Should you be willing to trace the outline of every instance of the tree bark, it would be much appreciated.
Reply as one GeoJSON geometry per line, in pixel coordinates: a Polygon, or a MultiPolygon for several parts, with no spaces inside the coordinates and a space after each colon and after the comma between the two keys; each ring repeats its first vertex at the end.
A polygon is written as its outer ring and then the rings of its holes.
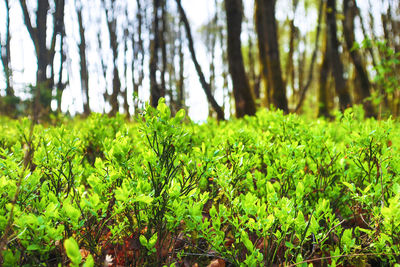
{"type": "MultiPolygon", "coordinates": [[[[137,40],[136,44],[133,40],[133,49],[134,53],[132,63],[132,79],[134,95],[134,109],[135,115],[139,115],[139,87],[142,86],[143,81],[144,77],[144,72],[143,68],[144,64],[144,47],[142,33],[143,13],[144,13],[141,0],[136,0],[137,6],[137,11],[136,15],[137,21],[137,40]],[[136,78],[135,71],[136,68],[137,77],[136,78]]],[[[134,38],[131,39],[134,40],[134,38]]]]}
{"type": "Polygon", "coordinates": [[[297,0],[292,0],[292,8],[293,16],[289,19],[290,18],[287,19],[289,24],[290,31],[289,38],[289,51],[287,55],[287,59],[286,61],[287,63],[285,73],[286,84],[289,85],[290,83],[290,87],[292,90],[292,95],[297,95],[298,93],[298,89],[300,89],[300,87],[296,88],[296,82],[295,84],[296,76],[294,61],[295,46],[297,46],[299,37],[299,30],[297,26],[296,26],[294,22],[297,9],[299,1],[297,0]]]}
{"type": "MultiPolygon", "coordinates": [[[[128,98],[128,88],[127,84],[128,84],[127,80],[128,76],[127,77],[128,63],[128,56],[127,58],[128,52],[128,44],[129,32],[128,28],[124,28],[124,38],[123,36],[124,42],[124,56],[123,73],[125,80],[124,89],[122,93],[123,99],[123,106],[126,119],[130,120],[131,115],[130,112],[130,108],[128,98]]],[[[125,12],[125,17],[128,18],[128,14],[126,9],[125,12]]]]}
{"type": "MultiPolygon", "coordinates": [[[[261,26],[265,27],[265,38],[266,60],[268,71],[268,75],[269,83],[271,87],[272,95],[272,101],[275,106],[279,109],[283,110],[285,114],[288,113],[288,104],[286,96],[286,87],[284,82],[282,78],[282,73],[280,61],[280,56],[278,44],[277,26],[275,16],[275,8],[276,0],[256,0],[258,4],[257,6],[262,10],[263,17],[261,18],[263,25],[261,26]]],[[[262,54],[260,50],[260,55],[262,54]]],[[[260,62],[263,64],[263,61],[260,62]]]]}
{"type": "Polygon", "coordinates": [[[52,98],[52,91],[54,83],[53,76],[47,78],[47,69],[49,66],[52,74],[54,70],[53,62],[55,51],[56,39],[57,35],[61,34],[64,26],[63,19],[64,21],[64,0],[55,0],[56,11],[53,14],[53,31],[50,44],[50,48],[47,48],[46,44],[47,32],[47,13],[49,9],[49,4],[48,0],[37,0],[38,5],[36,12],[36,27],[33,27],[28,9],[26,4],[26,0],[19,0],[23,12],[24,20],[26,26],[29,34],[34,44],[37,60],[37,66],[38,64],[36,79],[36,86],[33,92],[33,112],[35,122],[42,116],[47,114],[50,110],[50,106],[52,98]]]}
{"type": "Polygon", "coordinates": [[[81,87],[83,99],[83,112],[86,117],[90,114],[89,95],[89,78],[87,65],[86,52],[86,45],[85,30],[83,25],[82,14],[82,3],[80,3],[81,7],[77,7],[76,13],[77,12],[80,40],[79,48],[80,62],[80,69],[81,83],[81,87]]]}
{"type": "Polygon", "coordinates": [[[159,57],[158,54],[160,47],[160,42],[159,38],[160,36],[160,32],[159,28],[160,28],[159,22],[160,20],[158,12],[161,7],[161,0],[153,0],[153,13],[152,30],[152,34],[151,32],[152,37],[150,41],[150,60],[149,64],[150,76],[150,103],[153,107],[157,107],[159,99],[162,97],[162,89],[160,85],[157,80],[157,74],[159,57]]]}
{"type": "Polygon", "coordinates": [[[272,104],[271,95],[271,90],[268,75],[267,53],[266,40],[266,34],[267,36],[266,29],[264,23],[264,9],[263,0],[255,0],[255,23],[257,35],[257,42],[259,53],[258,52],[259,57],[260,67],[261,78],[264,86],[265,102],[266,106],[272,104]]]}
{"type": "MultiPolygon", "coordinates": [[[[323,14],[323,9],[324,3],[323,5],[323,0],[320,0],[319,6],[318,17],[316,36],[313,53],[312,56],[308,72],[307,80],[306,84],[302,88],[300,92],[300,96],[299,101],[295,109],[295,112],[299,112],[298,111],[301,107],[305,98],[306,93],[310,86],[313,80],[314,67],[317,56],[318,50],[319,38],[321,30],[321,25],[323,14]]],[[[299,78],[301,81],[300,77],[299,78]]]]}
{"type": "Polygon", "coordinates": [[[202,71],[200,64],[198,63],[194,48],[194,46],[191,32],[190,25],[186,16],[186,14],[181,4],[181,0],[175,0],[177,4],[181,19],[184,25],[188,41],[189,50],[197,73],[199,77],[200,82],[206,95],[208,100],[211,104],[215,111],[216,111],[218,120],[224,120],[224,113],[220,106],[219,106],[211,92],[211,90],[210,86],[206,81],[205,77],[202,71]]]}
{"type": "Polygon", "coordinates": [[[245,72],[244,64],[241,49],[241,42],[240,38],[243,8],[241,0],[225,0],[225,5],[227,21],[228,43],[227,41],[228,51],[228,57],[229,69],[232,81],[236,112],[236,117],[240,118],[246,115],[254,115],[256,111],[255,104],[251,91],[248,79],[245,72]]]}
{"type": "Polygon", "coordinates": [[[255,100],[261,99],[260,98],[260,75],[257,73],[256,64],[255,64],[257,56],[255,52],[254,44],[252,38],[252,36],[249,36],[248,41],[248,50],[249,70],[249,76],[250,86],[254,95],[255,100]]]}
{"type": "Polygon", "coordinates": [[[179,42],[178,47],[179,67],[179,75],[177,83],[177,110],[184,108],[185,108],[185,88],[184,83],[185,79],[184,74],[184,58],[183,47],[182,42],[183,44],[182,31],[181,27],[179,24],[178,34],[178,38],[179,42]]]}
{"type": "Polygon", "coordinates": [[[10,41],[11,41],[10,28],[10,18],[9,14],[10,8],[8,0],[5,0],[6,12],[6,25],[5,42],[1,46],[1,56],[0,58],[2,63],[6,86],[6,94],[0,103],[0,112],[7,115],[12,116],[16,108],[15,104],[16,104],[17,99],[15,96],[13,87],[12,82],[11,56],[10,41]]]}
{"type": "Polygon", "coordinates": [[[297,28],[294,24],[294,18],[292,18],[289,22],[290,27],[289,42],[289,51],[287,55],[286,76],[286,84],[291,85],[289,86],[293,89],[292,90],[294,96],[296,92],[295,80],[294,61],[293,59],[295,42],[298,34],[296,33],[297,29],[297,28]]]}
{"type": "MultiPolygon", "coordinates": [[[[216,44],[218,35],[217,33],[218,29],[218,15],[219,11],[220,10],[216,9],[213,18],[207,23],[206,30],[206,38],[205,42],[207,50],[210,56],[209,71],[209,82],[212,94],[214,94],[216,85],[215,83],[216,81],[215,55],[216,44]]],[[[211,105],[209,103],[208,108],[208,117],[213,117],[214,113],[215,114],[213,110],[211,105]]],[[[219,2],[215,1],[215,6],[217,6],[219,2]]]]}
{"type": "Polygon", "coordinates": [[[117,60],[118,56],[118,43],[117,39],[116,26],[117,22],[115,16],[115,9],[111,1],[111,11],[106,6],[104,0],[103,1],[103,5],[105,10],[107,22],[107,27],[109,35],[110,45],[112,51],[113,59],[113,71],[112,88],[112,92],[110,96],[110,101],[111,109],[109,113],[110,116],[114,116],[119,110],[119,106],[118,97],[121,91],[121,84],[120,80],[117,60]]]}
{"type": "Polygon", "coordinates": [[[326,32],[325,36],[323,51],[323,57],[321,66],[320,71],[319,83],[318,94],[318,117],[324,117],[328,118],[330,117],[328,101],[328,78],[331,71],[331,68],[329,52],[329,44],[327,38],[328,40],[327,33],[326,32]]]}
{"type": "Polygon", "coordinates": [[[376,115],[374,109],[372,105],[371,100],[367,100],[371,95],[370,91],[371,87],[367,72],[362,61],[362,57],[358,50],[352,48],[355,41],[354,30],[354,19],[356,15],[358,9],[354,0],[343,0],[343,12],[344,14],[343,29],[346,45],[350,54],[351,59],[355,67],[357,78],[360,83],[360,90],[359,90],[366,116],[369,117],[375,117],[376,115]]]}
{"type": "Polygon", "coordinates": [[[57,112],[61,112],[61,106],[62,94],[68,82],[63,83],[63,66],[66,60],[66,55],[64,49],[64,41],[66,33],[65,34],[64,18],[64,14],[65,0],[56,0],[56,11],[52,18],[56,18],[53,24],[53,31],[52,42],[51,47],[53,48],[49,63],[51,68],[51,75],[50,80],[54,83],[55,81],[53,61],[55,54],[55,50],[56,36],[59,35],[60,37],[60,64],[58,72],[59,73],[58,80],[55,84],[56,97],[55,97],[57,105],[57,112]]]}
{"type": "MultiPolygon", "coordinates": [[[[163,1],[160,8],[161,8],[161,31],[159,31],[159,35],[161,55],[161,85],[160,89],[162,98],[163,97],[165,97],[167,89],[166,83],[167,61],[167,39],[166,37],[168,33],[167,20],[167,10],[166,1],[163,1]]],[[[169,100],[172,101],[172,99],[169,100]]]]}
{"type": "Polygon", "coordinates": [[[340,57],[339,48],[339,42],[337,37],[336,14],[336,0],[327,0],[326,17],[328,35],[328,39],[329,45],[328,44],[329,60],[332,65],[332,73],[334,78],[335,84],[335,90],[338,96],[339,100],[339,106],[341,111],[344,111],[346,108],[351,107],[352,103],[349,91],[345,80],[343,76],[343,65],[340,57]]]}

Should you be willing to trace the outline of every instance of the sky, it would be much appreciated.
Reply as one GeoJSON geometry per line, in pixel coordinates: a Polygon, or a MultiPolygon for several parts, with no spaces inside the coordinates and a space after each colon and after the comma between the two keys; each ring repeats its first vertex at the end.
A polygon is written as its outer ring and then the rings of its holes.
{"type": "MultiPolygon", "coordinates": [[[[20,5],[18,0],[10,0],[10,15],[11,19],[10,30],[12,34],[11,45],[11,57],[13,73],[13,79],[17,93],[21,97],[25,99],[28,95],[23,91],[27,84],[35,84],[36,74],[36,59],[33,45],[24,24],[20,5]]],[[[79,33],[75,11],[74,0],[66,0],[65,14],[66,32],[67,36],[75,36],[66,43],[66,47],[69,58],[66,65],[68,70],[70,83],[64,91],[62,103],[62,111],[71,113],[82,112],[82,93],[80,89],[79,60],[79,54],[76,42],[79,38],[79,33]]],[[[183,0],[182,3],[191,25],[198,59],[207,78],[208,76],[208,56],[198,30],[202,25],[212,17],[215,11],[214,0],[204,0],[200,1],[188,0],[183,0]]],[[[195,121],[203,121],[207,119],[208,113],[208,107],[207,100],[200,84],[192,62],[188,54],[185,67],[186,71],[188,96],[186,103],[189,107],[189,116],[195,121]]],[[[304,32],[314,29],[317,19],[317,12],[309,12],[306,17],[303,5],[299,5],[295,18],[295,24],[304,32]]],[[[102,112],[105,105],[101,90],[90,90],[90,105],[92,110],[96,112],[102,112]]],[[[102,28],[106,27],[104,19],[100,20],[95,10],[100,10],[99,1],[92,0],[89,7],[84,8],[84,20],[90,17],[92,21],[102,21],[102,28]]],[[[282,21],[288,16],[294,16],[288,7],[291,0],[277,0],[276,18],[282,21]]],[[[100,60],[94,49],[89,50],[88,56],[89,66],[89,73],[99,70],[100,62],[94,63],[100,60]]],[[[90,88],[105,88],[107,84],[111,89],[111,82],[95,75],[90,75],[90,88]]],[[[1,40],[4,40],[5,24],[5,6],[4,1],[0,1],[0,26],[1,40]]],[[[139,93],[141,100],[146,102],[149,98],[148,78],[146,78],[142,89],[139,93]]],[[[253,0],[244,0],[245,13],[248,18],[252,18],[253,10],[253,0]]],[[[88,27],[86,32],[88,39],[96,40],[96,31],[88,27]]],[[[363,13],[368,9],[368,0],[357,1],[363,13]]],[[[224,96],[222,91],[218,90],[215,95],[217,102],[221,104],[224,96]]],[[[0,75],[0,87],[4,95],[5,85],[3,75],[0,75]]],[[[35,0],[27,0],[28,7],[35,7],[35,0]]],[[[216,69],[221,69],[222,61],[216,61],[216,69]]],[[[106,48],[108,41],[108,36],[104,35],[103,41],[106,48]]],[[[59,65],[60,61],[56,54],[55,66],[59,65]]],[[[242,32],[242,42],[248,37],[242,32]]],[[[222,51],[218,49],[216,57],[220,56],[222,51]]],[[[108,49],[108,60],[111,60],[110,51],[108,49]]],[[[128,86],[128,93],[133,92],[132,88],[128,86]]],[[[226,112],[227,117],[230,111],[228,105],[226,112]]],[[[123,65],[122,58],[119,62],[119,66],[123,65]]],[[[222,83],[221,77],[216,83],[222,83]]],[[[111,68],[107,74],[111,76],[111,68]]],[[[375,10],[379,16],[380,10],[375,10]]],[[[89,41],[88,46],[94,45],[89,41]]],[[[129,9],[134,15],[133,9],[129,9]]],[[[147,61],[144,68],[148,66],[147,61]]],[[[51,34],[51,28],[48,33],[51,34]]]]}

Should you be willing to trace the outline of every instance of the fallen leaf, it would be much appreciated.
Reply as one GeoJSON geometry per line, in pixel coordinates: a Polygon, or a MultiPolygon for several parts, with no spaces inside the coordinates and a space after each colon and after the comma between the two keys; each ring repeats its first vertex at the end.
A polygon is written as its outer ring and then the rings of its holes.
{"type": "Polygon", "coordinates": [[[224,260],[220,259],[214,259],[214,261],[213,259],[207,267],[225,267],[226,265],[224,260]]]}
{"type": "Polygon", "coordinates": [[[87,258],[88,255],[89,257],[90,252],[84,248],[81,248],[80,251],[80,253],[83,259],[87,258]]]}

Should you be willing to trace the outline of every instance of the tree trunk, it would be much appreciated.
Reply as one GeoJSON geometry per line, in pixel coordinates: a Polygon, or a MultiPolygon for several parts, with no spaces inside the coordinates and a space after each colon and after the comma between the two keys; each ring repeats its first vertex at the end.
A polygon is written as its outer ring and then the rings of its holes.
{"type": "Polygon", "coordinates": [[[116,20],[115,9],[112,1],[111,6],[111,10],[108,10],[104,0],[103,0],[103,4],[105,11],[107,21],[107,25],[109,36],[110,46],[112,51],[113,59],[113,71],[112,88],[112,92],[110,97],[110,101],[111,109],[109,113],[110,116],[114,116],[119,110],[119,106],[118,97],[121,91],[121,84],[120,80],[117,60],[118,56],[118,45],[116,29],[117,22],[116,20]]]}
{"type": "MultiPolygon", "coordinates": [[[[167,20],[167,10],[166,1],[163,1],[160,8],[161,8],[161,31],[159,31],[159,35],[161,55],[161,85],[160,89],[162,98],[163,97],[165,97],[167,89],[166,83],[167,61],[167,41],[166,37],[168,33],[167,20]]],[[[169,100],[172,101],[172,99],[169,100]]]]}
{"type": "Polygon", "coordinates": [[[153,10],[152,33],[152,37],[150,41],[150,60],[149,64],[150,76],[150,103],[153,107],[157,107],[159,99],[162,97],[162,89],[160,85],[157,80],[157,73],[158,67],[157,67],[159,59],[158,53],[160,48],[160,42],[159,38],[160,34],[159,25],[159,10],[161,7],[161,0],[153,0],[153,10]]]}
{"type": "Polygon", "coordinates": [[[256,53],[254,52],[255,50],[252,38],[252,36],[249,36],[248,41],[248,49],[249,69],[249,78],[252,91],[254,95],[255,100],[261,99],[260,98],[260,76],[257,72],[256,67],[256,63],[255,65],[257,55],[255,55],[256,53]]]}
{"type": "MultiPolygon", "coordinates": [[[[209,76],[209,82],[211,89],[212,94],[214,94],[216,85],[215,83],[216,81],[215,55],[216,44],[217,40],[217,36],[218,36],[216,31],[218,26],[218,14],[219,10],[217,8],[216,10],[213,19],[207,24],[206,41],[205,41],[207,49],[207,53],[208,52],[210,56],[209,71],[210,75],[209,76]]],[[[213,117],[214,112],[211,105],[209,103],[208,108],[208,117],[213,117]]],[[[216,0],[215,2],[215,6],[219,5],[218,4],[216,0]]]]}
{"type": "Polygon", "coordinates": [[[15,97],[14,90],[12,84],[11,56],[10,43],[11,39],[10,32],[10,18],[9,14],[10,8],[8,0],[5,0],[6,10],[6,23],[5,44],[1,46],[1,60],[3,67],[4,74],[6,86],[6,94],[0,103],[0,112],[9,116],[13,116],[16,108],[15,103],[16,105],[17,98],[15,97]]]}
{"type": "MultiPolygon", "coordinates": [[[[37,36],[36,48],[38,65],[37,78],[37,86],[41,86],[45,83],[47,83],[46,70],[49,63],[48,53],[46,45],[47,18],[47,12],[49,8],[49,4],[47,0],[43,1],[38,0],[38,4],[37,13],[36,12],[37,20],[36,22],[37,26],[36,32],[37,36]]],[[[45,104],[51,104],[46,102],[43,102],[46,108],[48,106],[45,104]]]]}
{"type": "Polygon", "coordinates": [[[227,20],[228,44],[227,42],[228,50],[228,57],[229,69],[233,86],[233,92],[236,109],[236,116],[239,118],[248,115],[254,115],[256,111],[255,104],[247,77],[245,71],[241,49],[241,42],[240,37],[243,8],[241,0],[225,0],[225,5],[227,20]]]}
{"type": "Polygon", "coordinates": [[[137,21],[137,42],[134,42],[134,38],[132,36],[133,48],[133,58],[131,66],[132,68],[132,78],[134,97],[134,111],[135,115],[139,115],[139,87],[142,86],[143,81],[144,77],[144,47],[142,33],[143,14],[144,12],[142,8],[142,4],[141,0],[136,0],[137,6],[137,11],[136,15],[137,21]],[[135,71],[136,69],[137,77],[135,75],[135,71]]]}
{"type": "MultiPolygon", "coordinates": [[[[319,40],[319,38],[321,31],[321,25],[323,14],[323,10],[324,4],[323,0],[320,0],[319,6],[318,17],[316,36],[313,53],[312,56],[308,72],[307,81],[305,85],[301,89],[300,94],[299,101],[295,109],[295,112],[299,112],[298,111],[301,107],[305,98],[306,93],[311,84],[313,80],[314,66],[317,56],[319,40]]],[[[299,75],[299,80],[302,80],[302,75],[299,75]]],[[[299,83],[302,84],[302,82],[299,83]]]]}
{"type": "Polygon", "coordinates": [[[294,24],[294,18],[292,18],[289,22],[290,27],[289,46],[289,51],[287,55],[286,76],[286,84],[290,85],[294,96],[296,93],[295,79],[294,62],[293,58],[294,52],[294,47],[296,39],[298,34],[296,33],[297,29],[297,28],[294,24]]]}
{"type": "Polygon", "coordinates": [[[261,8],[263,16],[261,19],[264,27],[266,36],[265,35],[266,60],[268,71],[268,75],[269,83],[271,87],[272,95],[272,101],[275,106],[279,109],[283,110],[285,114],[288,113],[288,104],[286,96],[286,87],[284,82],[282,78],[282,74],[280,61],[280,57],[278,43],[277,26],[275,16],[275,6],[276,0],[257,0],[259,8],[261,8]]]}
{"type": "Polygon", "coordinates": [[[181,19],[184,25],[188,41],[189,50],[197,73],[199,77],[200,82],[206,95],[208,100],[211,104],[215,111],[216,111],[218,120],[224,120],[224,113],[223,111],[216,101],[213,95],[212,94],[210,85],[207,83],[205,77],[203,73],[200,65],[197,60],[196,54],[195,53],[193,41],[190,27],[186,14],[181,4],[181,0],[175,0],[177,4],[181,19]]]}
{"type": "MultiPolygon", "coordinates": [[[[128,84],[127,80],[128,76],[127,77],[128,63],[128,56],[127,58],[128,50],[128,32],[129,32],[128,28],[124,28],[124,68],[123,68],[125,80],[124,89],[122,93],[123,99],[123,105],[125,116],[128,120],[129,120],[131,116],[130,111],[129,103],[128,98],[128,88],[127,84],[128,84]]],[[[129,18],[128,17],[127,11],[125,11],[125,17],[129,18]]]]}
{"type": "Polygon", "coordinates": [[[366,116],[369,117],[375,117],[376,115],[374,109],[372,105],[371,100],[367,100],[371,95],[370,91],[371,87],[367,72],[363,64],[361,55],[358,50],[352,48],[355,41],[354,32],[354,19],[358,10],[356,4],[355,0],[343,0],[343,12],[344,14],[343,29],[346,45],[350,54],[351,59],[355,67],[357,78],[360,83],[360,90],[359,90],[366,116]]]}
{"type": "Polygon", "coordinates": [[[328,44],[329,60],[332,65],[332,73],[334,78],[335,84],[335,89],[337,94],[339,98],[339,102],[340,110],[343,111],[352,105],[350,94],[345,80],[343,76],[343,65],[340,57],[339,48],[339,42],[337,38],[336,15],[336,0],[327,0],[327,6],[326,11],[327,13],[326,18],[328,35],[328,39],[329,45],[328,44]]]}
{"type": "MultiPolygon", "coordinates": [[[[371,39],[368,34],[365,26],[364,19],[359,8],[357,6],[357,11],[358,17],[360,20],[361,30],[363,34],[363,36],[365,40],[369,40],[371,39]]],[[[374,51],[373,52],[372,46],[367,46],[366,49],[367,51],[370,55],[372,63],[373,68],[374,67],[377,65],[376,62],[374,51]]]]}
{"type": "Polygon", "coordinates": [[[83,112],[86,117],[90,114],[89,97],[89,78],[87,65],[86,52],[86,45],[85,30],[83,25],[82,14],[82,6],[78,7],[77,8],[77,13],[79,28],[80,42],[79,46],[80,64],[81,87],[83,99],[83,112]]]}
{"type": "Polygon", "coordinates": [[[330,59],[329,54],[329,45],[331,45],[327,42],[328,40],[327,33],[326,33],[324,42],[323,53],[323,57],[321,66],[320,71],[319,83],[318,96],[318,117],[324,117],[329,118],[330,116],[328,102],[328,77],[330,73],[331,69],[330,59]]]}
{"type": "Polygon", "coordinates": [[[292,95],[294,96],[298,94],[298,90],[296,87],[295,79],[296,80],[294,60],[295,46],[297,46],[299,37],[299,30],[297,26],[295,25],[294,21],[299,1],[297,0],[292,0],[292,9],[293,15],[290,19],[288,18],[289,25],[290,29],[289,40],[289,51],[287,55],[287,58],[286,63],[287,61],[286,70],[286,84],[289,85],[290,83],[290,87],[292,90],[292,95]]]}
{"type": "Polygon", "coordinates": [[[178,34],[178,38],[179,42],[178,47],[179,67],[179,75],[177,83],[177,110],[179,110],[183,108],[185,108],[185,90],[184,83],[185,79],[184,74],[184,56],[182,42],[183,44],[182,31],[181,27],[179,24],[178,34]]]}
{"type": "Polygon", "coordinates": [[[37,121],[42,116],[46,115],[50,110],[50,106],[52,98],[52,91],[54,83],[53,76],[54,69],[53,62],[55,51],[56,39],[57,35],[62,34],[63,29],[64,11],[64,0],[55,0],[56,11],[53,14],[53,32],[50,44],[50,48],[47,48],[46,44],[47,32],[47,13],[49,8],[49,4],[48,0],[38,0],[38,4],[36,12],[36,27],[32,26],[30,15],[26,4],[26,0],[19,0],[24,16],[24,22],[27,28],[29,34],[34,44],[37,60],[36,88],[34,89],[33,96],[34,100],[33,105],[34,120],[37,121]],[[48,79],[47,74],[47,68],[50,67],[52,75],[48,79]]]}
{"type": "Polygon", "coordinates": [[[56,0],[56,11],[52,18],[56,18],[53,24],[53,37],[51,47],[54,47],[50,55],[49,64],[51,68],[51,78],[50,76],[51,81],[55,82],[53,60],[55,55],[55,51],[56,35],[58,34],[60,37],[60,64],[58,72],[59,73],[58,80],[55,84],[56,97],[55,97],[57,105],[57,112],[61,112],[61,106],[62,94],[68,82],[63,83],[63,67],[66,60],[66,55],[64,49],[64,43],[66,32],[65,34],[64,18],[64,14],[65,0],[56,0]]]}
{"type": "Polygon", "coordinates": [[[264,86],[265,102],[266,106],[272,104],[271,96],[271,92],[269,80],[268,75],[267,57],[266,36],[267,35],[266,30],[264,23],[264,9],[263,0],[255,0],[255,23],[257,35],[257,41],[259,53],[260,70],[262,82],[264,86]]]}

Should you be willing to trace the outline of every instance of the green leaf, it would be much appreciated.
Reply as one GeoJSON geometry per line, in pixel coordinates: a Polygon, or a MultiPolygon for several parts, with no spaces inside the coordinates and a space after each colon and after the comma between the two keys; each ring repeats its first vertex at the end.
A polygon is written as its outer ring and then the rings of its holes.
{"type": "Polygon", "coordinates": [[[155,246],[157,239],[157,233],[155,233],[150,239],[148,243],[149,248],[153,248],[155,246]]]}
{"type": "Polygon", "coordinates": [[[133,202],[141,202],[147,204],[151,204],[153,200],[153,198],[149,196],[145,195],[138,195],[140,196],[136,196],[133,200],[133,202]]]}
{"type": "Polygon", "coordinates": [[[123,184],[122,187],[123,188],[119,187],[115,190],[115,196],[116,200],[123,202],[127,202],[129,197],[129,190],[127,190],[126,186],[123,186],[126,184],[123,184]]]}
{"type": "Polygon", "coordinates": [[[36,244],[33,244],[29,245],[26,249],[30,251],[39,250],[40,250],[40,246],[36,244]]]}
{"type": "Polygon", "coordinates": [[[80,252],[79,247],[77,243],[74,238],[70,237],[70,238],[65,240],[64,243],[64,245],[67,255],[71,261],[74,265],[78,265],[81,263],[82,259],[81,253],[80,252]]]}
{"type": "Polygon", "coordinates": [[[291,249],[295,248],[294,247],[294,245],[292,243],[285,241],[285,246],[291,249]]]}
{"type": "Polygon", "coordinates": [[[169,107],[165,104],[165,99],[162,99],[162,97],[159,101],[157,108],[157,109],[160,113],[161,118],[167,120],[165,119],[169,119],[170,115],[170,111],[169,107]]]}
{"type": "Polygon", "coordinates": [[[354,193],[355,192],[355,188],[356,189],[354,184],[351,184],[347,182],[342,182],[345,186],[349,188],[350,191],[354,193]]]}
{"type": "Polygon", "coordinates": [[[63,206],[67,216],[74,222],[77,222],[79,219],[81,215],[80,210],[76,208],[72,206],[72,205],[68,203],[64,203],[64,206],[63,206]]]}
{"type": "Polygon", "coordinates": [[[254,245],[253,244],[249,238],[247,232],[243,230],[241,232],[241,239],[243,243],[249,252],[252,253],[254,249],[254,245]]]}
{"type": "Polygon", "coordinates": [[[93,267],[94,265],[94,260],[92,255],[89,255],[86,259],[85,264],[84,262],[83,267],[93,267]]]}
{"type": "Polygon", "coordinates": [[[180,109],[176,114],[174,120],[176,122],[180,122],[185,117],[186,113],[184,109],[180,109]]]}
{"type": "Polygon", "coordinates": [[[139,240],[142,246],[143,245],[145,247],[149,246],[148,245],[148,242],[145,236],[144,235],[140,235],[139,240]]]}

